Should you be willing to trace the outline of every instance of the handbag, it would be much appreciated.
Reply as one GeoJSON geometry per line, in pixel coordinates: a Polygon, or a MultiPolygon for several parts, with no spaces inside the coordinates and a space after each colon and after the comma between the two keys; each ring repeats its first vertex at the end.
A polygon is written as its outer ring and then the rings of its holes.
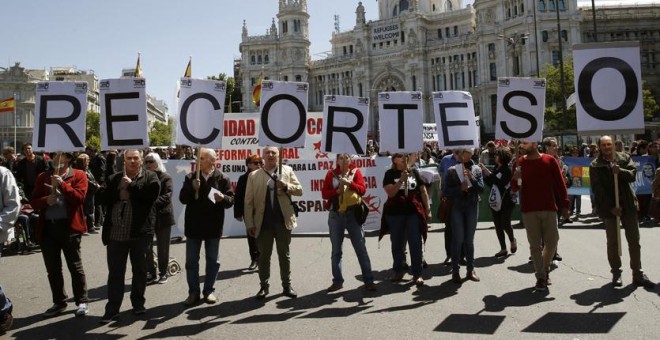
{"type": "Polygon", "coordinates": [[[363,225],[365,223],[369,213],[369,209],[368,205],[363,201],[365,200],[361,200],[361,202],[357,205],[355,209],[353,209],[355,215],[356,221],[357,221],[359,225],[363,225]]]}
{"type": "Polygon", "coordinates": [[[651,201],[651,203],[649,211],[649,216],[650,216],[655,219],[660,221],[660,197],[653,197],[651,201]]]}
{"type": "Polygon", "coordinates": [[[450,212],[452,207],[452,201],[448,199],[443,199],[445,200],[441,200],[437,210],[436,216],[438,217],[440,223],[447,223],[449,219],[450,212]]]}

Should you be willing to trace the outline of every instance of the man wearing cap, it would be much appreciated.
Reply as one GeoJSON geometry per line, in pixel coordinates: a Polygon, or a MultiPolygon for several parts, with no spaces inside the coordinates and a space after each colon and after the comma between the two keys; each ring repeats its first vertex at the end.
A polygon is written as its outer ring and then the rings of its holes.
{"type": "Polygon", "coordinates": [[[75,316],[83,316],[88,314],[88,299],[85,274],[82,263],[81,254],[81,236],[87,230],[83,207],[88,185],[87,176],[83,171],[71,168],[70,164],[74,154],[67,152],[56,155],[53,163],[55,167],[53,175],[43,172],[37,177],[30,204],[40,214],[36,232],[36,237],[41,247],[52,295],[53,306],[44,312],[44,317],[52,317],[67,309],[67,295],[64,288],[62,269],[61,253],[63,253],[71,276],[75,303],[78,307],[75,316]]]}
{"type": "Polygon", "coordinates": [[[563,218],[568,218],[569,205],[566,186],[558,161],[552,155],[539,153],[537,142],[523,141],[521,145],[526,154],[518,159],[516,169],[512,178],[512,192],[521,191],[521,211],[530,247],[530,251],[537,281],[534,288],[538,291],[546,291],[551,282],[549,276],[550,267],[553,257],[556,252],[559,238],[556,211],[561,210],[563,218]]]}

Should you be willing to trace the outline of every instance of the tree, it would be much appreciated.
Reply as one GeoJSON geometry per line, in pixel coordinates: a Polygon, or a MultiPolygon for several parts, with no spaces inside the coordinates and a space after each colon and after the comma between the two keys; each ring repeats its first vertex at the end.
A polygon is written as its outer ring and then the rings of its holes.
{"type": "Polygon", "coordinates": [[[562,97],[560,78],[561,80],[560,68],[552,65],[546,65],[545,69],[541,74],[541,78],[546,78],[546,103],[544,125],[544,130],[549,131],[555,131],[576,130],[576,110],[574,105],[566,109],[565,114],[562,114],[561,109],[564,104],[566,99],[575,91],[574,86],[573,63],[572,58],[563,62],[564,82],[564,92],[562,97]]]}
{"type": "Polygon", "coordinates": [[[167,125],[161,122],[154,122],[154,123],[149,132],[150,146],[168,146],[172,145],[172,135],[173,117],[169,117],[167,125]]]}
{"type": "Polygon", "coordinates": [[[209,80],[218,80],[226,82],[227,87],[226,91],[225,106],[227,108],[226,112],[240,112],[240,104],[236,105],[232,103],[236,102],[240,103],[242,100],[242,96],[240,91],[240,87],[237,87],[234,77],[228,77],[225,73],[221,73],[217,76],[213,75],[206,78],[209,80]],[[231,110],[229,110],[229,105],[232,104],[231,110]]]}
{"type": "Polygon", "coordinates": [[[86,145],[95,147],[100,150],[100,113],[92,111],[87,111],[86,116],[86,145]]]}
{"type": "Polygon", "coordinates": [[[651,121],[654,117],[656,113],[660,110],[660,106],[657,103],[651,91],[647,86],[645,81],[643,81],[643,105],[644,115],[645,121],[651,121]]]}

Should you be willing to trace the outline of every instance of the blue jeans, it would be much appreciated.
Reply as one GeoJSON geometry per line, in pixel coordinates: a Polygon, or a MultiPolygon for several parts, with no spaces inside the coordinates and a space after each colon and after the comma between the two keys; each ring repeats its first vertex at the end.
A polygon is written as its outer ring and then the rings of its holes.
{"type": "Polygon", "coordinates": [[[411,260],[411,269],[413,277],[421,275],[422,269],[422,240],[420,228],[421,224],[421,218],[416,214],[411,214],[407,215],[384,215],[390,231],[390,235],[393,261],[393,271],[396,273],[401,273],[403,264],[405,259],[405,243],[407,237],[411,260]]]}
{"type": "Polygon", "coordinates": [[[188,287],[189,287],[189,294],[195,294],[199,295],[200,291],[199,268],[199,261],[201,246],[203,241],[205,246],[206,262],[204,287],[202,292],[204,296],[214,292],[214,285],[220,266],[219,259],[219,248],[220,238],[201,240],[203,239],[186,238],[186,264],[185,264],[188,287]]]}
{"type": "Polygon", "coordinates": [[[0,317],[1,317],[8,313],[11,314],[13,306],[12,305],[11,301],[7,298],[6,297],[4,291],[0,285],[0,317]]]}
{"type": "Polygon", "coordinates": [[[360,265],[362,273],[362,278],[365,283],[373,283],[374,280],[369,257],[366,247],[363,228],[357,223],[353,210],[343,213],[335,211],[330,211],[328,220],[329,228],[329,234],[332,245],[331,265],[332,267],[333,283],[343,283],[344,279],[342,275],[342,247],[344,238],[345,230],[347,231],[360,265]]]}
{"type": "Polygon", "coordinates": [[[476,230],[478,215],[478,202],[463,202],[461,203],[455,203],[452,208],[451,215],[452,239],[452,270],[458,273],[460,266],[459,262],[461,254],[461,246],[465,256],[468,273],[474,269],[474,237],[476,230]]]}

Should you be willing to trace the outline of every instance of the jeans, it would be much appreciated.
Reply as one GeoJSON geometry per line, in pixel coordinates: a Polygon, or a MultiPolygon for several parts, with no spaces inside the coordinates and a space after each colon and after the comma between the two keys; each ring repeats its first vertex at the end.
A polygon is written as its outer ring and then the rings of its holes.
{"type": "Polygon", "coordinates": [[[220,238],[210,239],[204,239],[186,238],[186,273],[188,286],[190,295],[199,295],[200,291],[199,266],[200,250],[203,241],[204,243],[206,258],[205,277],[204,286],[202,292],[204,296],[211,294],[215,291],[214,285],[220,268],[220,264],[218,259],[219,255],[219,248],[220,238]]]}
{"type": "Polygon", "coordinates": [[[46,221],[46,225],[43,232],[41,243],[42,254],[48,275],[49,284],[51,289],[53,303],[60,305],[65,303],[67,296],[64,286],[64,280],[62,270],[62,261],[61,256],[63,254],[72,279],[72,285],[74,296],[74,300],[76,304],[87,303],[88,299],[85,273],[83,267],[80,248],[81,242],[81,234],[71,234],[70,228],[67,219],[54,221],[46,221]]]}
{"type": "Polygon", "coordinates": [[[133,308],[136,309],[143,308],[145,303],[146,277],[146,255],[148,240],[154,236],[149,235],[144,237],[127,241],[116,241],[110,240],[107,245],[108,281],[108,301],[105,308],[106,314],[115,314],[119,312],[123,299],[125,284],[125,276],[127,260],[130,254],[132,272],[131,291],[130,298],[133,308]]]}
{"type": "Polygon", "coordinates": [[[522,213],[522,217],[524,222],[528,240],[530,247],[530,253],[534,265],[536,278],[539,279],[546,279],[551,263],[556,252],[559,238],[558,225],[555,211],[535,211],[531,212],[522,213]]]}
{"type": "Polygon", "coordinates": [[[3,289],[1,285],[0,287],[0,318],[6,314],[11,314],[12,312],[13,306],[10,300],[6,297],[3,289]]]}
{"type": "Polygon", "coordinates": [[[257,238],[258,249],[260,253],[258,263],[258,269],[261,287],[269,287],[270,269],[270,264],[273,247],[273,241],[275,241],[278,255],[282,285],[285,288],[290,287],[291,283],[290,258],[290,254],[291,230],[287,229],[283,222],[273,223],[271,221],[271,225],[263,225],[257,238]]]}
{"type": "Polygon", "coordinates": [[[422,252],[421,219],[417,213],[405,215],[384,215],[390,231],[391,247],[393,262],[393,271],[396,273],[401,273],[403,264],[405,259],[405,244],[407,236],[409,251],[410,249],[412,275],[417,276],[421,275],[422,269],[422,252]]]}
{"type": "Polygon", "coordinates": [[[476,230],[478,215],[478,202],[464,204],[455,203],[452,208],[451,216],[452,236],[452,268],[453,272],[458,272],[460,267],[461,248],[465,254],[468,273],[474,269],[474,237],[476,230]]]}
{"type": "Polygon", "coordinates": [[[357,223],[353,210],[342,213],[335,211],[330,211],[328,220],[329,228],[329,234],[332,246],[331,264],[333,279],[333,283],[343,283],[344,279],[342,275],[342,247],[344,238],[345,230],[347,230],[361,268],[362,274],[362,278],[365,283],[373,283],[374,280],[369,257],[366,247],[364,233],[362,226],[357,223]]]}

